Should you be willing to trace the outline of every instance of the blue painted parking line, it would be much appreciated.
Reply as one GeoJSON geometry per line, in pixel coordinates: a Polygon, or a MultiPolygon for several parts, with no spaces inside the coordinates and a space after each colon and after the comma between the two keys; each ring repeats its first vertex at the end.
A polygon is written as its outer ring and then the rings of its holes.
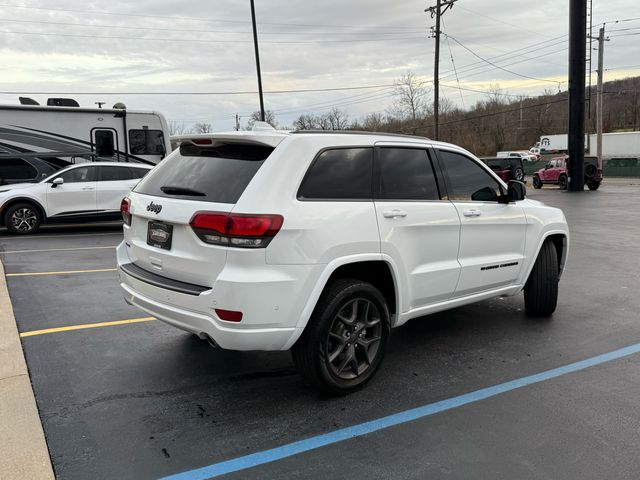
{"type": "Polygon", "coordinates": [[[262,465],[339,442],[365,435],[387,428],[399,425],[482,400],[526,386],[552,379],[635,354],[640,353],[640,343],[553,369],[468,393],[356,425],[281,446],[177,474],[165,477],[161,480],[204,480],[262,465]]]}

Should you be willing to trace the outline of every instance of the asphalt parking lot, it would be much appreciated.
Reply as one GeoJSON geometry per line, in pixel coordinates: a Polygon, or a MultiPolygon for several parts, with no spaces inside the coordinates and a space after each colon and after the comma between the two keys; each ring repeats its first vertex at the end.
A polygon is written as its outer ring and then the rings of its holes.
{"type": "Polygon", "coordinates": [[[206,478],[229,472],[224,478],[424,479],[453,478],[576,479],[637,478],[640,470],[640,353],[640,299],[637,280],[640,267],[640,179],[605,182],[599,191],[573,195],[553,188],[529,189],[529,197],[563,208],[572,233],[569,263],[561,282],[559,306],[552,320],[529,319],[523,312],[523,296],[494,300],[415,320],[393,332],[383,367],[366,389],[343,398],[328,398],[307,387],[294,370],[288,353],[245,353],[216,350],[194,336],[166,326],[125,303],[118,287],[114,248],[122,238],[118,224],[47,228],[32,237],[13,237],[0,229],[0,256],[6,269],[8,286],[56,476],[61,479],[147,479],[173,475],[182,479],[206,478]],[[554,369],[585,360],[589,362],[560,371],[554,369]]]}

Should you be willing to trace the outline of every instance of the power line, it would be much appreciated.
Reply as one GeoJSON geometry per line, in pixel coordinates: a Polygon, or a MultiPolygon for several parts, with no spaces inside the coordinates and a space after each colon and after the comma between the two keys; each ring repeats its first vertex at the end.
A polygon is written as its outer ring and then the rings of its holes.
{"type": "MultiPolygon", "coordinates": [[[[122,36],[101,36],[95,35],[73,34],[34,32],[14,31],[0,30],[0,33],[39,36],[48,36],[78,38],[106,39],[165,42],[198,43],[253,43],[253,40],[210,40],[166,38],[132,37],[122,36]]],[[[307,44],[330,43],[382,42],[391,41],[399,41],[423,39],[423,36],[406,36],[408,37],[386,38],[376,38],[341,40],[324,40],[302,41],[264,41],[260,43],[268,44],[307,44]]]]}
{"type": "MultiPolygon", "coordinates": [[[[57,94],[62,95],[245,95],[256,94],[258,91],[234,91],[212,92],[85,92],[37,91],[0,91],[0,94],[16,95],[14,94],[49,95],[57,94]]],[[[265,91],[264,94],[284,94],[297,93],[320,92],[343,91],[354,90],[373,89],[387,87],[393,87],[395,84],[384,84],[380,85],[372,85],[311,89],[300,89],[278,90],[265,91]]]]}
{"type": "Polygon", "coordinates": [[[566,82],[561,82],[534,77],[523,74],[509,70],[494,63],[482,57],[469,48],[464,45],[460,42],[454,37],[443,33],[445,36],[450,38],[457,43],[466,50],[481,60],[499,69],[504,71],[521,77],[530,79],[534,80],[543,81],[550,83],[555,83],[559,86],[566,82]]]}
{"type": "Polygon", "coordinates": [[[511,26],[515,28],[519,31],[526,31],[535,34],[539,36],[544,36],[542,33],[532,30],[526,28],[521,25],[512,23],[502,20],[496,18],[474,10],[468,8],[461,5],[458,5],[459,8],[478,16],[480,16],[491,20],[495,22],[511,26]]]}
{"type": "MultiPolygon", "coordinates": [[[[131,26],[112,25],[104,24],[84,24],[69,22],[62,22],[0,18],[0,21],[5,22],[62,26],[69,26],[85,28],[109,28],[133,30],[140,30],[170,32],[199,33],[213,33],[234,34],[251,35],[252,31],[214,30],[182,29],[160,27],[160,28],[153,27],[131,26]]],[[[424,32],[417,30],[403,32],[386,32],[382,31],[368,32],[333,32],[330,34],[343,36],[350,35],[366,35],[370,36],[385,35],[395,35],[408,33],[417,34],[424,32]]],[[[277,32],[261,32],[260,35],[326,35],[328,32],[284,32],[281,31],[277,32]]]]}
{"type": "MultiPolygon", "coordinates": [[[[153,18],[174,20],[185,20],[209,23],[225,23],[250,24],[249,20],[244,21],[240,20],[224,19],[214,19],[198,17],[157,15],[112,12],[91,10],[93,11],[73,9],[47,8],[22,5],[0,4],[0,7],[4,7],[45,11],[76,13],[88,15],[102,15],[146,18],[153,18]]],[[[379,28],[379,25],[360,26],[350,25],[314,24],[281,23],[271,22],[260,22],[264,25],[285,26],[310,27],[345,28],[351,29],[356,28],[379,28]]],[[[402,30],[410,29],[418,31],[419,27],[393,26],[386,26],[386,28],[402,30]]]]}
{"type": "MultiPolygon", "coordinates": [[[[449,40],[449,38],[445,36],[450,55],[451,60],[453,69],[455,75],[456,81],[460,95],[460,97],[463,109],[465,108],[464,100],[457,71],[451,47],[449,40]]],[[[442,20],[443,28],[447,29],[446,28],[445,25],[444,20],[442,20]]]]}

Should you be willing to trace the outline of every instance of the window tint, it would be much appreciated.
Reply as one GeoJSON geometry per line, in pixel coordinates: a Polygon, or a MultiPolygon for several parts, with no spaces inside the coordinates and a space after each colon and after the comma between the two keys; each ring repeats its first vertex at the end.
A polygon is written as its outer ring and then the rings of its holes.
{"type": "Polygon", "coordinates": [[[310,199],[372,199],[371,193],[373,154],[373,148],[342,148],[323,151],[313,162],[299,190],[299,198],[310,199]]]}
{"type": "Polygon", "coordinates": [[[439,194],[433,169],[428,154],[426,150],[405,148],[380,148],[379,167],[380,177],[378,197],[382,199],[417,200],[439,200],[439,194]]]}
{"type": "Polygon", "coordinates": [[[37,170],[32,165],[21,159],[3,159],[0,163],[0,181],[4,179],[34,179],[37,175],[37,170]]]}
{"type": "Polygon", "coordinates": [[[232,143],[219,143],[212,147],[199,147],[192,145],[183,145],[166,158],[138,183],[134,191],[149,195],[224,203],[236,203],[253,177],[265,160],[273,151],[272,147],[256,145],[232,143]]]}
{"type": "Polygon", "coordinates": [[[125,166],[121,167],[115,166],[100,166],[100,181],[114,181],[127,180],[133,178],[131,172],[129,168],[125,166]]]}
{"type": "Polygon", "coordinates": [[[482,168],[471,159],[461,154],[445,151],[440,151],[443,166],[449,179],[449,188],[448,190],[449,200],[476,201],[497,201],[500,194],[499,184],[482,168]]]}
{"type": "Polygon", "coordinates": [[[131,172],[132,170],[132,174],[131,178],[138,179],[144,177],[151,170],[140,168],[130,167],[131,172]]]}
{"type": "Polygon", "coordinates": [[[89,182],[96,181],[96,170],[97,170],[95,166],[86,166],[82,167],[78,167],[70,170],[63,173],[57,176],[64,179],[64,183],[70,183],[89,182]]]}
{"type": "Polygon", "coordinates": [[[135,155],[161,155],[165,153],[164,138],[162,130],[137,129],[133,129],[129,131],[129,144],[130,152],[135,155]]]}
{"type": "Polygon", "coordinates": [[[113,157],[115,152],[114,146],[115,144],[113,131],[107,130],[96,130],[94,134],[96,151],[97,154],[102,157],[113,157]]]}

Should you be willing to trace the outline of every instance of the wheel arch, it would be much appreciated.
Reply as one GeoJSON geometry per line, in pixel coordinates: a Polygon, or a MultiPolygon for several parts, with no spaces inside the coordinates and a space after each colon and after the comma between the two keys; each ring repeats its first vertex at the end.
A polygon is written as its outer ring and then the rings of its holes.
{"type": "Polygon", "coordinates": [[[40,214],[42,219],[43,224],[47,218],[45,210],[41,203],[37,200],[33,198],[29,197],[15,197],[7,201],[0,209],[0,225],[5,227],[5,214],[8,208],[16,204],[21,203],[29,203],[34,205],[38,210],[40,214]]]}
{"type": "Polygon", "coordinates": [[[380,254],[361,254],[334,260],[326,265],[306,303],[296,327],[296,334],[290,339],[284,349],[290,348],[298,339],[306,327],[322,293],[331,281],[337,278],[356,278],[370,283],[380,290],[388,304],[392,328],[396,321],[401,310],[400,288],[398,281],[397,269],[391,260],[380,254]]]}
{"type": "Polygon", "coordinates": [[[558,258],[558,265],[559,269],[558,276],[561,277],[565,267],[569,248],[569,239],[567,231],[553,230],[544,234],[538,244],[534,254],[531,258],[531,260],[523,278],[522,284],[525,284],[530,275],[536,260],[545,242],[549,241],[553,242],[556,249],[556,253],[558,258]]]}

